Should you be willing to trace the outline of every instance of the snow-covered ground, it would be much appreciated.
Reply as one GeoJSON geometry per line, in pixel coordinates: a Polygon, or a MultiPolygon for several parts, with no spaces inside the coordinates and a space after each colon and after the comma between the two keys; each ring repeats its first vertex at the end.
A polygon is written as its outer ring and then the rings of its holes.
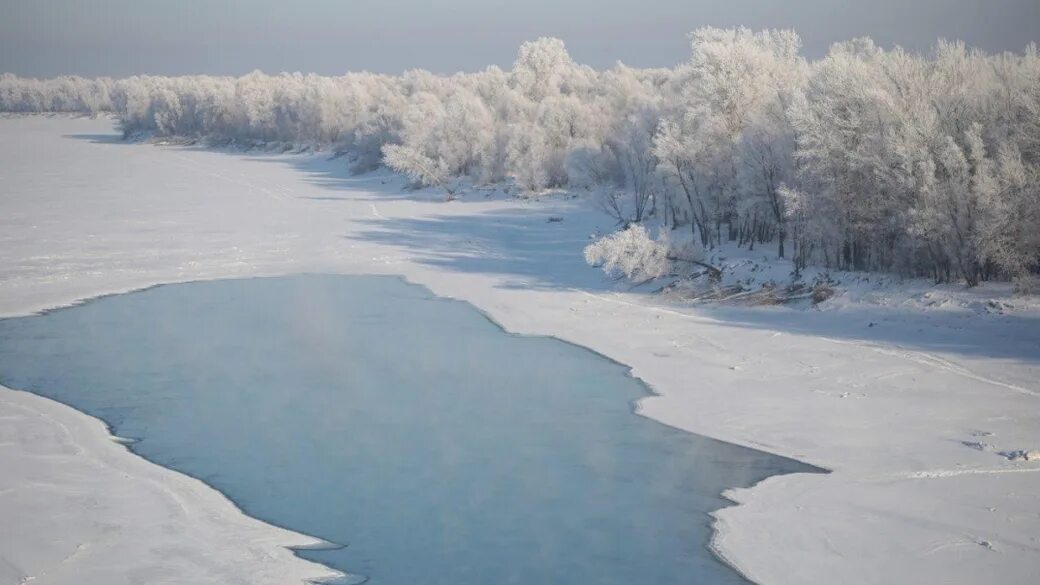
{"type": "Polygon", "coordinates": [[[203,483],[133,456],[112,438],[103,424],[66,406],[29,393],[0,389],[0,584],[87,584],[290,583],[340,576],[328,568],[296,557],[285,546],[321,545],[318,540],[277,528],[243,515],[235,505],[203,483]]]}
{"type": "MultiPolygon", "coordinates": [[[[0,315],[18,315],[158,283],[239,276],[311,272],[400,274],[443,295],[470,301],[512,331],[553,335],[591,348],[632,367],[659,395],[640,402],[641,414],[690,431],[790,456],[833,470],[829,475],[784,475],[729,495],[742,505],[719,511],[715,547],[724,558],[759,583],[1028,583],[1040,572],[1040,462],[1001,455],[1040,448],[1040,312],[1032,301],[1011,299],[1005,287],[927,289],[922,283],[849,283],[819,309],[693,304],[620,286],[584,264],[580,251],[592,234],[612,230],[611,222],[580,197],[524,200],[478,190],[447,204],[437,192],[404,192],[400,178],[381,173],[351,178],[341,162],[318,155],[241,154],[118,142],[107,120],[36,118],[0,119],[0,315]]],[[[0,488],[0,582],[46,576],[60,567],[82,576],[78,583],[133,582],[134,575],[163,575],[170,582],[210,582],[227,577],[227,566],[244,582],[300,580],[322,571],[276,547],[308,540],[239,516],[231,504],[198,482],[149,465],[105,441],[100,423],[34,396],[0,391],[0,469],[19,469],[0,488]],[[108,465],[88,478],[70,470],[76,458],[108,465]],[[151,554],[119,554],[144,548],[151,554]]],[[[783,265],[757,262],[750,253],[732,274],[785,273],[783,265]]]]}

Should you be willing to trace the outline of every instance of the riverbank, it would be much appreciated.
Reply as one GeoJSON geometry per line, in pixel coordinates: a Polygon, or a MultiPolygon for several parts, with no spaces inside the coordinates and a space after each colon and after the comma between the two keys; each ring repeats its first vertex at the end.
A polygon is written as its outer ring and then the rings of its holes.
{"type": "Polygon", "coordinates": [[[111,435],[100,421],[54,401],[0,386],[0,461],[4,462],[0,485],[0,514],[5,528],[0,531],[0,583],[60,584],[65,583],[299,583],[342,576],[326,567],[296,557],[287,547],[318,545],[319,540],[277,528],[246,516],[221,494],[197,480],[153,464],[132,454],[111,435]]]}
{"type": "MultiPolygon", "coordinates": [[[[631,367],[660,395],[640,401],[640,414],[692,432],[785,455],[834,471],[830,474],[782,476],[730,495],[742,505],[718,512],[716,550],[746,575],[759,583],[1026,583],[1040,566],[1040,463],[1001,457],[1000,453],[1040,447],[1040,342],[1036,315],[940,315],[900,306],[852,305],[833,311],[797,311],[781,308],[687,307],[639,292],[622,292],[582,261],[580,251],[591,235],[611,229],[611,222],[584,200],[559,197],[534,201],[471,192],[463,201],[444,203],[439,192],[404,192],[399,178],[384,173],[351,178],[340,161],[327,161],[322,155],[276,156],[121,143],[107,120],[23,118],[0,120],[0,149],[6,193],[0,204],[0,314],[14,316],[165,282],[306,272],[400,274],[440,295],[469,301],[513,332],[552,335],[590,348],[631,367]]],[[[185,555],[197,545],[184,539],[185,555]]]]}

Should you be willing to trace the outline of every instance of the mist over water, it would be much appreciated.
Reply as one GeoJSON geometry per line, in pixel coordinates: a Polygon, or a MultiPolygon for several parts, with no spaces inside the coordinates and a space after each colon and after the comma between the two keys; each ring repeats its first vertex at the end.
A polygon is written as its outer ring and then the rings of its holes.
{"type": "Polygon", "coordinates": [[[648,393],[620,364],[556,339],[508,335],[468,304],[436,298],[422,288],[388,277],[306,276],[175,284],[107,298],[37,316],[0,320],[0,383],[57,399],[108,422],[116,435],[141,439],[130,448],[150,460],[204,480],[256,518],[347,546],[338,550],[303,551],[299,554],[379,584],[594,583],[744,583],[705,548],[710,536],[709,512],[726,505],[719,493],[779,473],[814,471],[811,466],[686,433],[634,415],[631,403],[648,393]]]}

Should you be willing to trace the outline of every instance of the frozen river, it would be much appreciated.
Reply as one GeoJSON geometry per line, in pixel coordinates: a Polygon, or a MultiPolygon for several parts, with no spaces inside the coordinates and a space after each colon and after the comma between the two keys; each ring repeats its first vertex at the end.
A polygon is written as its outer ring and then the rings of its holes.
{"type": "Polygon", "coordinates": [[[334,550],[304,550],[299,554],[378,584],[636,583],[673,584],[742,583],[742,579],[709,552],[710,512],[726,505],[719,493],[728,488],[750,485],[772,474],[813,471],[797,462],[683,432],[633,414],[633,403],[648,391],[621,366],[590,351],[554,339],[508,335],[468,304],[434,297],[425,289],[394,278],[308,275],[170,285],[108,297],[41,315],[0,321],[0,383],[56,399],[108,422],[116,435],[138,440],[130,448],[149,460],[207,481],[254,517],[345,546],[334,550]]]}

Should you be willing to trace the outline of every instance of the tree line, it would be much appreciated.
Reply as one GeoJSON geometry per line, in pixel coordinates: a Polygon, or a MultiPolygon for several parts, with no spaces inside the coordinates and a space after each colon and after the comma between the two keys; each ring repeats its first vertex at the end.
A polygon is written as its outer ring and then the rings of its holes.
{"type": "Polygon", "coordinates": [[[461,185],[512,182],[531,193],[560,188],[594,190],[605,210],[626,226],[653,221],[671,233],[681,230],[706,250],[728,242],[751,248],[768,246],[800,269],[810,264],[853,270],[879,270],[975,285],[989,279],[1026,278],[1040,270],[1040,57],[1034,44],[1017,53],[989,54],[941,40],[929,55],[881,49],[867,38],[838,43],[821,60],[806,60],[794,31],[703,28],[691,33],[691,58],[672,69],[636,69],[620,64],[603,71],[574,63],[559,39],[544,38],[521,45],[514,67],[443,76],[415,69],[398,76],[354,72],[339,77],[255,72],[238,78],[212,76],[26,79],[7,74],[0,77],[0,111],[113,113],[126,134],[197,139],[248,146],[275,143],[319,145],[344,153],[358,172],[384,165],[409,176],[416,184],[442,186],[451,197],[461,185]]]}

